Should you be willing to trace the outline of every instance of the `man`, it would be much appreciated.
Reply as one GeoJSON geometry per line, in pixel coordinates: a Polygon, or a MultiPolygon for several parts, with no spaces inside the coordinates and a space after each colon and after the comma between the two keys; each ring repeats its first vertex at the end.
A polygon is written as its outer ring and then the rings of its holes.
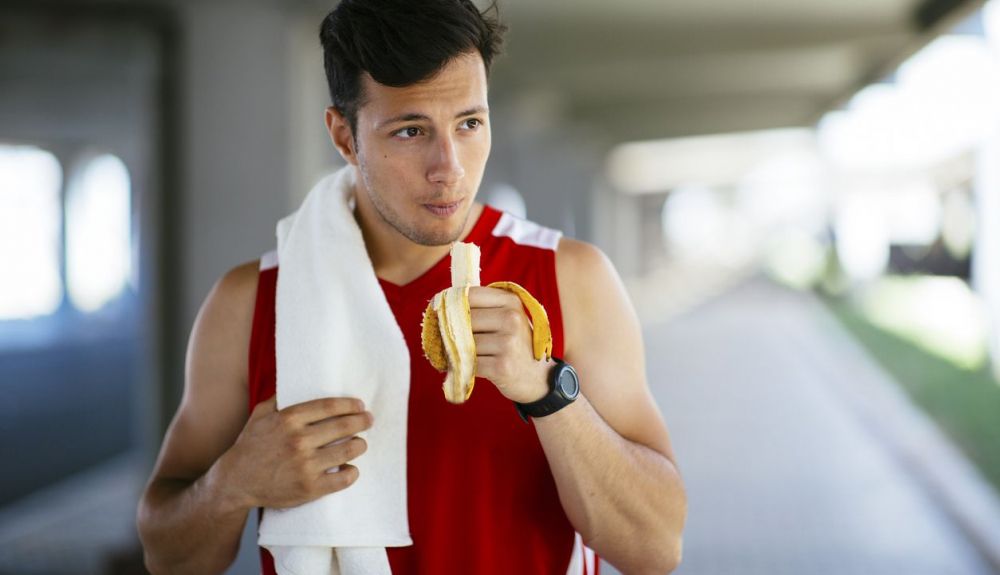
{"type": "MultiPolygon", "coordinates": [[[[387,549],[394,573],[566,573],[571,564],[581,568],[585,545],[626,573],[667,573],[679,563],[686,502],[664,423],[647,389],[642,341],[637,319],[614,268],[598,249],[474,202],[491,145],[486,78],[503,29],[466,0],[345,0],[324,20],[321,35],[333,103],[325,118],[333,144],[355,173],[355,215],[376,275],[410,348],[412,371],[409,402],[407,487],[413,547],[387,549]],[[532,358],[531,328],[519,299],[509,292],[483,287],[472,288],[469,295],[480,382],[467,404],[447,405],[440,391],[441,377],[420,354],[420,315],[430,295],[447,286],[450,243],[471,240],[482,247],[483,279],[513,280],[527,287],[550,312],[557,362],[532,358]],[[519,419],[515,406],[531,420],[528,424],[519,419]],[[575,368],[576,380],[562,362],[575,368]]],[[[200,309],[189,342],[185,393],[140,506],[138,520],[149,569],[155,573],[218,573],[233,561],[248,513],[255,508],[286,508],[333,493],[346,497],[362,470],[348,464],[368,448],[357,435],[380,421],[354,398],[327,398],[276,410],[274,396],[274,289],[280,263],[255,261],[232,269],[218,281],[200,309]]],[[[263,571],[274,572],[267,552],[262,550],[263,571]]]]}

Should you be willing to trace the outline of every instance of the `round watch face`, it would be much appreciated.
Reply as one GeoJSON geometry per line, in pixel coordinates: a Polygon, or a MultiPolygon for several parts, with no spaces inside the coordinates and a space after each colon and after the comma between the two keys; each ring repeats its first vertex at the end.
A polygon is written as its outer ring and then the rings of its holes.
{"type": "Polygon", "coordinates": [[[579,384],[577,378],[571,369],[563,369],[559,376],[558,385],[563,395],[569,398],[575,398],[579,390],[579,384]]]}

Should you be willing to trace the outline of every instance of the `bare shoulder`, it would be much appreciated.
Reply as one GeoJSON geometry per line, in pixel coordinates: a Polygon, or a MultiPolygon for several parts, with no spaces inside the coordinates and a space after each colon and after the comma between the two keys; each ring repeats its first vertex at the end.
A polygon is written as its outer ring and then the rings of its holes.
{"type": "MultiPolygon", "coordinates": [[[[560,282],[571,284],[575,282],[592,281],[598,281],[597,289],[609,287],[606,283],[622,283],[614,266],[601,249],[594,245],[577,239],[564,237],[559,240],[559,246],[556,251],[556,272],[560,282]]],[[[580,291],[575,289],[575,294],[580,291]]]]}
{"type": "Polygon", "coordinates": [[[202,312],[218,313],[227,319],[241,320],[241,325],[251,321],[255,302],[259,276],[259,260],[253,260],[232,268],[218,279],[207,297],[202,312]]]}
{"type": "Polygon", "coordinates": [[[634,328],[634,336],[638,337],[638,320],[619,274],[610,260],[598,247],[586,242],[569,238],[562,238],[557,249],[556,269],[565,326],[567,353],[571,353],[596,328],[604,315],[613,313],[620,328],[634,328]]]}
{"type": "Polygon", "coordinates": [[[557,266],[559,274],[566,273],[572,275],[593,273],[602,271],[606,272],[613,271],[613,266],[605,254],[597,247],[592,244],[572,238],[562,237],[559,242],[557,249],[557,266]]]}
{"type": "Polygon", "coordinates": [[[164,440],[155,475],[163,477],[188,478],[200,476],[233,443],[244,425],[249,413],[247,379],[248,354],[257,289],[259,262],[251,261],[230,269],[216,281],[203,302],[191,330],[187,351],[183,397],[164,440]]]}
{"type": "Polygon", "coordinates": [[[597,247],[582,241],[565,238],[560,241],[557,252],[556,269],[563,322],[564,344],[564,359],[574,366],[580,377],[581,391],[604,420],[624,438],[646,446],[670,458],[672,454],[668,433],[647,383],[644,345],[640,323],[621,278],[608,257],[597,247]]]}

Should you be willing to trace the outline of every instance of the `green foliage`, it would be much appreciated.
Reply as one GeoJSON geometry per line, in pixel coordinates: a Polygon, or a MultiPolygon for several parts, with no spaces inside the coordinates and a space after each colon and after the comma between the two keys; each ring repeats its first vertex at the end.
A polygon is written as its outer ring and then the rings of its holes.
{"type": "Polygon", "coordinates": [[[990,373],[988,366],[972,371],[962,370],[952,363],[924,351],[916,345],[878,327],[865,318],[863,314],[842,299],[823,298],[826,303],[845,326],[912,397],[969,457],[1000,491],[1000,386],[990,373]]]}

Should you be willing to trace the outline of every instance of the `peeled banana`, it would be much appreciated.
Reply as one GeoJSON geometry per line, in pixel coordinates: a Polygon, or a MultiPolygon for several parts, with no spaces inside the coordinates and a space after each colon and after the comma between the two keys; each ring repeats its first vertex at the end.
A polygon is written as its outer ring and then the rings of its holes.
{"type": "MultiPolygon", "coordinates": [[[[469,286],[480,286],[480,250],[475,244],[458,242],[453,245],[451,251],[452,265],[451,270],[452,286],[436,294],[429,303],[425,311],[422,324],[422,345],[425,356],[434,368],[447,374],[443,385],[443,389],[446,400],[454,404],[464,403],[471,395],[476,378],[476,352],[471,323],[471,314],[468,299],[469,286]]],[[[513,282],[495,282],[486,286],[514,292],[528,311],[531,320],[533,356],[536,360],[551,359],[552,347],[552,337],[550,325],[544,307],[524,288],[513,282]]]]}

